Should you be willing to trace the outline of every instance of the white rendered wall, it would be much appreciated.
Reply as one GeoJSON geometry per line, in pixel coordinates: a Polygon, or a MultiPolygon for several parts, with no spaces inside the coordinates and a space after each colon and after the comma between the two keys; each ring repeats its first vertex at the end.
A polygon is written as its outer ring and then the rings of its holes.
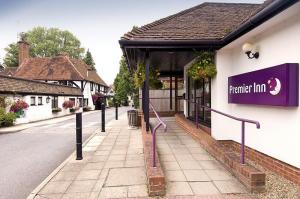
{"type": "MultiPolygon", "coordinates": [[[[255,125],[249,124],[246,125],[246,145],[261,152],[292,165],[300,168],[300,146],[299,142],[300,138],[300,112],[299,107],[294,108],[253,105],[248,105],[228,104],[227,79],[230,76],[273,66],[285,63],[300,63],[300,3],[297,4],[235,41],[217,52],[217,68],[218,72],[217,76],[212,82],[212,107],[218,110],[243,118],[258,120],[261,124],[261,129],[256,129],[255,125]],[[260,58],[256,60],[251,60],[242,52],[241,47],[244,42],[252,42],[259,47],[260,58]]],[[[212,136],[218,140],[232,140],[240,142],[240,131],[241,126],[239,122],[212,113],[212,136]]]]}
{"type": "Polygon", "coordinates": [[[95,84],[93,84],[94,88],[93,87],[93,91],[91,91],[91,86],[90,82],[85,82],[83,83],[84,87],[84,91],[83,92],[84,98],[87,98],[88,100],[88,106],[92,108],[93,109],[95,109],[95,107],[92,100],[92,95],[95,94],[96,90],[95,88],[95,84]]]}
{"type": "MultiPolygon", "coordinates": [[[[10,97],[11,101],[16,101],[20,99],[24,100],[29,106],[27,110],[24,110],[25,113],[23,118],[17,118],[16,123],[17,124],[32,122],[42,120],[49,119],[62,116],[69,115],[71,114],[69,110],[70,109],[64,109],[62,106],[63,102],[70,99],[68,98],[73,98],[77,99],[77,97],[71,96],[59,96],[58,99],[58,107],[62,109],[62,112],[52,113],[52,106],[51,99],[54,97],[50,96],[50,100],[49,103],[46,103],[46,98],[49,96],[33,95],[29,95],[25,96],[12,96],[10,97]],[[30,105],[31,101],[30,98],[32,97],[36,97],[36,105],[30,105]],[[42,97],[43,98],[42,103],[43,101],[42,105],[38,105],[38,97],[42,97]]],[[[78,104],[74,105],[78,107],[78,104]]],[[[81,109],[77,111],[82,111],[82,109],[81,109]]]]}

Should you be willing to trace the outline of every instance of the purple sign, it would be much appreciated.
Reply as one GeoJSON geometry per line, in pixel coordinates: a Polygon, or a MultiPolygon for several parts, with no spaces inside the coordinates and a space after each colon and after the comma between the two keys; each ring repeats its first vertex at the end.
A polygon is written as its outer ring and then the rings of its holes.
{"type": "Polygon", "coordinates": [[[284,64],[251,72],[229,77],[228,80],[228,103],[245,104],[265,105],[280,106],[298,106],[299,86],[299,65],[294,63],[290,64],[284,64]]]}

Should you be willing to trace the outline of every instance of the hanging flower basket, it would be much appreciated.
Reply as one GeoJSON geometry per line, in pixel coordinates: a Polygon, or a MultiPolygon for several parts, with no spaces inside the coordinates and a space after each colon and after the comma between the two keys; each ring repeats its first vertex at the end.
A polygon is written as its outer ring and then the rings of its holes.
{"type": "MultiPolygon", "coordinates": [[[[140,88],[142,87],[144,82],[146,78],[145,73],[146,73],[145,64],[141,62],[139,62],[137,66],[137,68],[135,72],[134,73],[134,83],[136,88],[140,88]]],[[[160,76],[159,70],[155,69],[153,68],[155,67],[150,67],[149,80],[149,84],[150,88],[157,89],[159,89],[163,87],[162,83],[159,79],[159,74],[160,76]]]]}
{"type": "Polygon", "coordinates": [[[92,100],[94,105],[96,105],[97,100],[98,101],[102,103],[104,99],[105,95],[102,94],[98,92],[96,92],[96,93],[92,95],[92,100]]]}
{"type": "Polygon", "coordinates": [[[67,101],[64,101],[63,105],[62,105],[64,109],[73,108],[75,104],[74,103],[74,102],[70,100],[65,100],[67,101]]]}
{"type": "Polygon", "coordinates": [[[216,67],[214,59],[215,59],[215,55],[213,51],[200,51],[202,52],[197,52],[197,56],[194,61],[192,65],[188,70],[187,72],[189,77],[190,77],[195,80],[202,79],[207,79],[215,77],[217,73],[216,67]]]}
{"type": "Polygon", "coordinates": [[[18,99],[17,101],[12,104],[10,108],[10,112],[11,112],[15,113],[17,118],[23,117],[25,113],[25,111],[23,111],[29,107],[29,106],[24,100],[18,99]]]}

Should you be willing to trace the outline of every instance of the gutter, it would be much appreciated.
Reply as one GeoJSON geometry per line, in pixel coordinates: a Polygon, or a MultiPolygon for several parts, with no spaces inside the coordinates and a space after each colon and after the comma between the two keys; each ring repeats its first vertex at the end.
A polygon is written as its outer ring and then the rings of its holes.
{"type": "Polygon", "coordinates": [[[152,49],[150,48],[158,49],[156,48],[163,49],[174,48],[183,49],[187,48],[208,47],[218,47],[218,48],[222,47],[222,40],[168,40],[170,41],[163,40],[149,41],[129,40],[119,40],[119,43],[122,49],[125,48],[143,48],[152,49]]]}

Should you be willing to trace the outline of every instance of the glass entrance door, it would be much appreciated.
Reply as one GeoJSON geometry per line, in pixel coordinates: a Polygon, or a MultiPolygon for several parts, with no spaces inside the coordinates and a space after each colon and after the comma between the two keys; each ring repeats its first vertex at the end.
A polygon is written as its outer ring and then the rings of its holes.
{"type": "MultiPolygon", "coordinates": [[[[188,107],[188,115],[189,119],[194,120],[195,120],[196,108],[194,103],[191,102],[196,102],[203,106],[211,107],[211,83],[210,79],[205,80],[203,79],[195,81],[190,78],[189,79],[188,95],[190,102],[189,100],[188,107]]],[[[199,106],[198,109],[198,114],[199,122],[202,124],[210,127],[211,123],[211,112],[206,109],[199,106]]]]}

